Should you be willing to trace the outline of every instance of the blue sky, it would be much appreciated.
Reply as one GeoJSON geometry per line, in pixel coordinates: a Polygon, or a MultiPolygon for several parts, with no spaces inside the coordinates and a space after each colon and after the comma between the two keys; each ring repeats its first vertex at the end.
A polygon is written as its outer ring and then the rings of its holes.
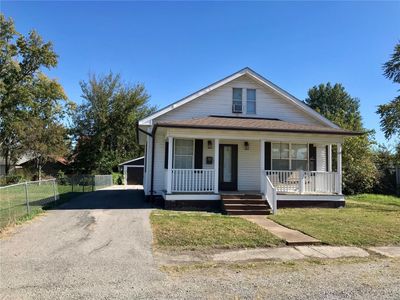
{"type": "Polygon", "coordinates": [[[40,2],[0,2],[1,10],[6,16],[14,19],[18,31],[25,34],[34,27],[46,40],[52,40],[60,61],[57,68],[46,73],[60,81],[70,99],[80,103],[80,92],[79,81],[87,78],[89,72],[105,73],[110,70],[121,73],[125,82],[143,82],[151,96],[151,103],[161,107],[179,99],[246,66],[250,67],[300,99],[304,99],[309,88],[320,83],[341,82],[351,95],[360,99],[365,127],[377,130],[376,138],[380,142],[386,142],[379,128],[379,117],[375,114],[376,106],[395,98],[398,87],[382,76],[382,64],[388,60],[396,42],[400,40],[400,2],[187,2],[40,2]]]}

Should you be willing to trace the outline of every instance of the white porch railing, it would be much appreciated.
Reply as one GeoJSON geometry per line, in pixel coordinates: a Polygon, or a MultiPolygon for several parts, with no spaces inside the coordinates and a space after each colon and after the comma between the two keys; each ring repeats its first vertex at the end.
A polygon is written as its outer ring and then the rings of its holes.
{"type": "Polygon", "coordinates": [[[305,194],[321,193],[326,194],[331,194],[340,193],[340,187],[339,174],[336,172],[310,171],[304,171],[301,170],[297,171],[266,171],[266,174],[277,191],[278,192],[288,193],[305,194]]]}
{"type": "Polygon", "coordinates": [[[265,182],[263,194],[265,199],[268,203],[270,207],[273,214],[275,214],[277,210],[277,194],[276,189],[271,182],[268,176],[265,176],[265,182]]]}
{"type": "Polygon", "coordinates": [[[171,192],[214,192],[214,169],[172,169],[172,183],[171,192]]]}

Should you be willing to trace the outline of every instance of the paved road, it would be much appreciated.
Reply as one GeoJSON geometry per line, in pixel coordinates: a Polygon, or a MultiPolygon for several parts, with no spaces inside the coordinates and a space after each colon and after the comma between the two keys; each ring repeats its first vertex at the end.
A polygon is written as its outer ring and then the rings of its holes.
{"type": "Polygon", "coordinates": [[[400,260],[384,259],[374,259],[343,263],[316,264],[298,261],[293,264],[271,263],[264,265],[255,263],[254,268],[229,267],[197,269],[193,271],[181,273],[161,272],[154,260],[151,249],[151,232],[148,217],[151,210],[143,201],[141,191],[127,190],[108,190],[87,194],[20,227],[10,236],[0,240],[0,299],[181,299],[306,299],[400,299],[400,260]]]}
{"type": "Polygon", "coordinates": [[[15,299],[25,298],[29,299],[86,298],[106,298],[111,295],[117,298],[122,295],[138,295],[143,293],[142,288],[150,287],[149,282],[157,281],[165,276],[159,271],[154,262],[151,250],[152,236],[148,217],[151,210],[143,200],[142,191],[130,190],[103,190],[81,196],[53,211],[17,229],[17,233],[0,240],[0,295],[15,299]]]}

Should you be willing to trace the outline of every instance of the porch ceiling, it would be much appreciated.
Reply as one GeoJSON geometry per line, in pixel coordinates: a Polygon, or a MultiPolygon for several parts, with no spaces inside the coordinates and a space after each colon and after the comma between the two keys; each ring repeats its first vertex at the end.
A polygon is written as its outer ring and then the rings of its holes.
{"type": "Polygon", "coordinates": [[[243,130],[254,131],[277,132],[302,133],[329,134],[350,136],[361,135],[364,133],[346,130],[344,129],[320,126],[291,123],[276,119],[254,118],[228,117],[222,116],[209,116],[209,117],[190,119],[186,120],[166,121],[159,121],[156,125],[160,127],[175,128],[211,129],[226,130],[243,130]]]}

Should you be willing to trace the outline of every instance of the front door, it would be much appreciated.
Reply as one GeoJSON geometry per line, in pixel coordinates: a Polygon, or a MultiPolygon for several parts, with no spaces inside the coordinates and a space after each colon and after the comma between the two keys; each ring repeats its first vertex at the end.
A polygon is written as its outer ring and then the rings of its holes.
{"type": "Polygon", "coordinates": [[[238,145],[233,145],[221,144],[219,148],[219,190],[226,191],[237,191],[237,179],[238,145]]]}

